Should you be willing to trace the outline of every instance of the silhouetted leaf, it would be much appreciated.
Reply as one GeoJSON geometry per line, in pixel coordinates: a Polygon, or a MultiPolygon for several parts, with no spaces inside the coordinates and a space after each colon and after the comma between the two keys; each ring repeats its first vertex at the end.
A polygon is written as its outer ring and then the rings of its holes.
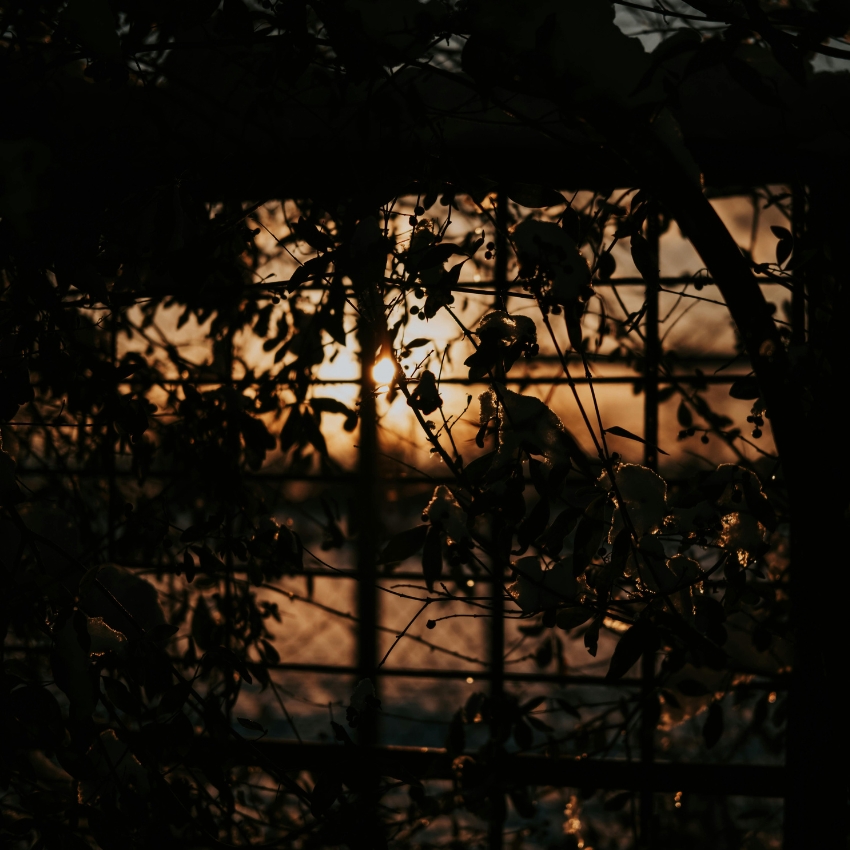
{"type": "Polygon", "coordinates": [[[676,683],[675,687],[684,695],[693,697],[702,696],[711,692],[703,683],[693,679],[685,679],[676,683]]]}
{"type": "Polygon", "coordinates": [[[340,777],[334,773],[326,773],[320,777],[314,786],[310,796],[310,810],[314,817],[319,818],[323,816],[334,803],[342,792],[342,783],[340,777]]]}
{"type": "Polygon", "coordinates": [[[591,656],[595,657],[598,650],[598,643],[600,628],[603,620],[597,617],[584,633],[584,644],[591,656]]]}
{"type": "Polygon", "coordinates": [[[427,533],[430,527],[428,524],[423,524],[394,535],[388,542],[380,556],[378,563],[383,564],[399,562],[403,561],[417,553],[422,547],[425,541],[427,533]]]}
{"type": "Polygon", "coordinates": [[[613,680],[620,679],[629,671],[645,652],[651,652],[657,649],[659,645],[658,633],[654,626],[645,621],[638,621],[620,636],[619,640],[612,656],[606,679],[613,680]]]}
{"type": "Polygon", "coordinates": [[[724,724],[722,707],[719,702],[712,702],[708,710],[707,717],[702,730],[703,737],[707,748],[711,749],[717,744],[723,734],[724,724]]]}
{"type": "Polygon", "coordinates": [[[418,384],[415,390],[408,401],[409,405],[420,410],[423,414],[427,415],[442,406],[443,402],[439,394],[437,387],[436,376],[429,370],[424,370],[420,376],[418,384]]]}
{"type": "Polygon", "coordinates": [[[652,444],[648,444],[644,439],[619,426],[614,426],[605,430],[605,433],[629,439],[647,445],[649,445],[661,454],[668,455],[668,453],[657,446],[652,444]]]}
{"type": "Polygon", "coordinates": [[[729,390],[729,395],[734,398],[744,400],[750,400],[759,398],[761,394],[757,380],[755,376],[747,376],[736,379],[729,390]]]}
{"type": "Polygon", "coordinates": [[[434,582],[439,580],[442,574],[443,562],[440,535],[439,530],[434,526],[429,526],[424,542],[422,558],[423,575],[429,590],[433,589],[434,582]]]}
{"type": "Polygon", "coordinates": [[[505,191],[509,199],[522,206],[532,208],[539,208],[562,205],[566,203],[563,195],[555,190],[538,185],[525,183],[514,182],[505,186],[505,191]]]}

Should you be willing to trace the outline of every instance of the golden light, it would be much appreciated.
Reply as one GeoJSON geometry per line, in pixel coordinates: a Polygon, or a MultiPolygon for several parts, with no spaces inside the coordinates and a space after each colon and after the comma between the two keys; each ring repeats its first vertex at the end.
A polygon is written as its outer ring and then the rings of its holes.
{"type": "Polygon", "coordinates": [[[377,361],[373,368],[372,373],[373,378],[376,384],[383,385],[389,384],[395,376],[396,366],[395,362],[388,358],[383,358],[377,361]]]}

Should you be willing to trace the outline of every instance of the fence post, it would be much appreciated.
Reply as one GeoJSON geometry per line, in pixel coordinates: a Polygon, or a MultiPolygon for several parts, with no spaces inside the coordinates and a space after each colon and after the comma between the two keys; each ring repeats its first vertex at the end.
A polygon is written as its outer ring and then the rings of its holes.
{"type": "MultiPolygon", "coordinates": [[[[650,251],[654,259],[655,280],[647,280],[645,292],[646,304],[644,378],[644,466],[657,471],[658,461],[658,403],[659,389],[658,376],[660,353],[659,326],[659,307],[660,253],[659,248],[660,224],[658,212],[654,211],[647,217],[646,236],[650,251]]],[[[656,655],[655,651],[646,651],[642,657],[641,664],[642,687],[641,692],[642,709],[640,731],[640,751],[641,763],[648,769],[654,758],[654,745],[657,716],[651,709],[656,698],[654,694],[656,655]]],[[[651,785],[645,785],[640,792],[640,847],[647,848],[652,847],[654,828],[654,793],[651,785]]]]}
{"type": "MultiPolygon", "coordinates": [[[[504,559],[509,560],[511,544],[502,545],[498,523],[494,523],[492,534],[496,558],[492,559],[491,603],[492,613],[490,635],[490,695],[497,712],[501,712],[501,706],[504,695],[504,653],[505,637],[504,614],[504,559]]],[[[494,271],[495,309],[507,311],[508,285],[507,275],[509,242],[508,237],[508,199],[503,189],[497,194],[495,214],[496,231],[494,240],[496,245],[494,271]]],[[[506,813],[505,794],[497,790],[491,800],[492,807],[488,832],[489,850],[501,850],[503,843],[503,832],[506,813]]],[[[495,377],[505,377],[496,373],[495,377]]]]}
{"type": "MultiPolygon", "coordinates": [[[[378,648],[377,643],[378,605],[376,588],[379,526],[377,465],[378,452],[377,413],[373,372],[375,361],[375,337],[371,323],[362,320],[359,331],[360,351],[360,416],[357,485],[354,503],[358,534],[357,569],[359,579],[357,583],[357,608],[359,623],[357,635],[357,666],[359,679],[370,679],[378,692],[377,671],[378,648]]],[[[370,745],[377,743],[377,727],[370,722],[359,730],[360,743],[370,745]]]]}

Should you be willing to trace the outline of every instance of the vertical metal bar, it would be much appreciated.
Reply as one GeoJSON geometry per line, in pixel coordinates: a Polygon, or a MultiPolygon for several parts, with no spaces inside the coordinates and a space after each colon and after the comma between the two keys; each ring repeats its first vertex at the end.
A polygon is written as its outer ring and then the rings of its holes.
{"type": "Polygon", "coordinates": [[[507,295],[508,283],[507,278],[508,256],[508,199],[504,190],[500,190],[497,195],[495,214],[496,231],[494,240],[496,247],[494,269],[494,283],[496,292],[495,309],[502,310],[507,310],[507,295]]]}
{"type": "MultiPolygon", "coordinates": [[[[108,477],[107,530],[107,557],[110,562],[115,561],[115,537],[118,506],[117,502],[116,449],[117,435],[113,424],[109,423],[106,427],[106,444],[105,448],[108,477]]],[[[114,372],[117,366],[117,318],[114,309],[110,317],[110,359],[114,372]]],[[[117,402],[120,388],[116,385],[114,392],[115,401],[117,402]]]]}
{"type": "MultiPolygon", "coordinates": [[[[236,394],[233,371],[234,360],[233,341],[233,329],[230,328],[223,342],[224,348],[222,370],[222,381],[227,390],[225,398],[226,410],[226,426],[225,437],[228,457],[227,461],[235,481],[240,475],[239,460],[240,451],[239,434],[236,418],[236,394]]],[[[226,543],[225,562],[225,597],[224,601],[225,617],[225,645],[228,650],[233,649],[233,623],[235,607],[233,596],[233,557],[231,549],[233,530],[233,519],[230,501],[224,504],[225,514],[224,530],[226,543]]],[[[226,693],[225,713],[229,724],[232,724],[232,712],[235,699],[226,693]]],[[[233,824],[231,818],[231,834],[233,829],[233,824]]]]}
{"type": "MultiPolygon", "coordinates": [[[[359,332],[360,348],[360,418],[357,491],[354,503],[358,532],[358,569],[357,598],[359,626],[357,637],[357,660],[358,674],[361,679],[370,679],[378,691],[377,672],[378,653],[377,636],[378,614],[377,584],[378,530],[378,444],[377,413],[373,372],[376,343],[373,326],[362,318],[359,332]]],[[[373,744],[377,742],[377,728],[368,724],[358,732],[361,744],[373,744]]]]}
{"type": "MultiPolygon", "coordinates": [[[[659,251],[660,223],[658,214],[654,212],[647,217],[646,236],[657,273],[656,280],[647,280],[645,295],[647,305],[645,329],[644,390],[644,465],[653,470],[658,468],[658,416],[660,339],[659,334],[659,303],[660,255],[659,251]]],[[[641,691],[642,707],[640,734],[640,754],[642,764],[648,766],[654,760],[654,750],[656,715],[651,709],[654,693],[656,653],[648,650],[643,656],[641,662],[642,687],[641,691]]],[[[653,843],[654,793],[650,784],[640,791],[640,846],[648,848],[653,843]]]]}
{"type": "Polygon", "coordinates": [[[659,298],[658,291],[660,275],[659,260],[659,237],[660,223],[656,214],[650,214],[647,219],[646,236],[658,275],[655,280],[647,281],[645,293],[646,304],[644,378],[644,438],[646,442],[644,449],[644,465],[654,470],[657,469],[658,457],[656,448],[658,441],[658,400],[659,386],[658,379],[660,350],[659,329],[659,298]]]}
{"type": "MultiPolygon", "coordinates": [[[[504,658],[505,636],[504,609],[504,564],[510,558],[510,540],[505,546],[499,538],[500,527],[494,522],[492,532],[496,557],[492,560],[493,580],[491,584],[491,604],[492,612],[490,634],[490,695],[497,707],[504,697],[504,658]]],[[[507,197],[504,191],[500,191],[497,196],[495,213],[496,227],[495,241],[496,249],[494,270],[495,308],[499,310],[507,310],[508,232],[507,197]]],[[[506,815],[505,795],[497,786],[490,801],[492,806],[488,828],[488,842],[490,850],[501,850],[503,843],[503,832],[506,815]]],[[[496,379],[505,376],[496,374],[496,379]]]]}
{"type": "MultiPolygon", "coordinates": [[[[791,308],[792,344],[799,345],[805,344],[806,338],[806,300],[804,276],[796,268],[793,273],[793,282],[791,300],[791,308]]],[[[798,183],[791,187],[792,192],[791,207],[791,228],[794,241],[794,255],[799,255],[804,246],[806,239],[806,199],[805,188],[798,183]]]]}

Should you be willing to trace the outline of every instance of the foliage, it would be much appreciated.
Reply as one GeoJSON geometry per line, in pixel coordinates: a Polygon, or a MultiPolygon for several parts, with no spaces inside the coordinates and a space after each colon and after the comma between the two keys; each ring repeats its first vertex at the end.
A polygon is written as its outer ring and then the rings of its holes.
{"type": "MultiPolygon", "coordinates": [[[[793,673],[828,705],[835,704],[805,633],[823,604],[778,554],[789,532],[822,556],[808,502],[830,486],[802,449],[814,428],[837,417],[831,381],[846,359],[832,324],[848,297],[829,232],[819,241],[795,220],[775,229],[776,263],[755,264],[741,252],[704,197],[700,175],[719,166],[705,146],[697,107],[746,111],[738,168],[762,176],[757,134],[782,115],[790,145],[808,131],[816,155],[802,150],[803,182],[814,184],[846,154],[825,107],[841,98],[847,78],[813,70],[812,55],[847,57],[835,44],[850,26],[845,4],[694,3],[652,52],[618,26],[608,2],[227,1],[73,0],[1,4],[0,83],[8,118],[0,136],[0,366],[3,676],[0,770],[3,839],[19,847],[325,846],[380,847],[412,841],[430,820],[471,811],[501,830],[507,804],[522,819],[537,811],[527,783],[495,769],[506,750],[605,755],[640,731],[699,714],[707,749],[724,742],[724,697],[756,673],[793,673]],[[426,586],[395,594],[422,604],[414,621],[450,601],[520,619],[541,669],[560,664],[562,640],[580,638],[593,658],[610,639],[609,682],[663,658],[647,688],[600,713],[553,698],[545,704],[575,726],[561,738],[542,717],[544,697],[522,703],[506,689],[476,694],[453,715],[446,740],[454,777],[452,792],[436,796],[409,770],[383,770],[364,750],[374,741],[382,703],[368,679],[354,689],[332,758],[305,776],[268,754],[263,721],[233,713],[248,686],[272,692],[287,713],[272,674],[282,663],[272,639],[281,615],[269,592],[349,548],[358,552],[361,581],[416,557],[426,586]],[[675,357],[646,343],[647,315],[659,287],[657,238],[674,218],[692,241],[726,302],[752,372],[732,384],[731,397],[751,401],[752,440],[770,427],[780,454],[753,466],[742,453],[743,429],[711,405],[704,374],[691,386],[670,379],[683,439],[722,440],[739,459],[670,485],[655,471],[658,436],[610,423],[577,391],[571,368],[594,388],[593,364],[604,346],[613,361],[674,375],[675,357]],[[368,520],[377,505],[361,504],[344,517],[331,490],[318,496],[321,557],[292,503],[280,503],[272,474],[334,479],[347,471],[328,434],[354,434],[375,465],[376,386],[369,373],[377,358],[391,361],[388,398],[401,394],[448,479],[421,500],[422,522],[390,536],[368,520]],[[447,409],[429,323],[443,317],[457,324],[478,436],[464,444],[454,436],[464,412],[447,409]],[[507,384],[544,349],[558,363],[586,432],[574,435],[543,400],[507,384]],[[648,294],[639,309],[606,316],[599,287],[616,273],[615,245],[625,241],[648,294]],[[758,284],[771,279],[808,299],[809,338],[772,317],[758,284]],[[359,403],[337,398],[317,379],[323,367],[357,347],[364,372],[359,403]],[[469,327],[456,300],[479,289],[491,299],[488,311],[469,327]],[[182,349],[179,333],[202,327],[210,346],[200,359],[182,349]],[[636,442],[646,447],[645,464],[627,463],[614,448],[636,442]],[[496,589],[486,601],[470,596],[468,581],[487,575],[496,589]],[[382,805],[404,786],[406,813],[382,805]],[[290,275],[282,282],[262,273],[272,259],[290,275]],[[448,235],[453,216],[470,224],[464,237],[448,235]],[[487,744],[468,747],[477,726],[488,730],[487,744]]],[[[785,696],[771,711],[776,735],[763,731],[769,704],[760,697],[748,730],[778,748],[788,714],[789,756],[815,746],[815,761],[829,753],[819,732],[799,733],[785,696]]],[[[810,794],[832,794],[816,783],[789,796],[791,824],[810,794]]],[[[846,523],[847,495],[824,509],[826,528],[846,523]]],[[[628,827],[623,798],[611,797],[605,811],[628,827]]],[[[790,199],[767,192],[764,199],[790,212],[790,199]]],[[[844,481],[844,458],[828,473],[844,481]]]]}

